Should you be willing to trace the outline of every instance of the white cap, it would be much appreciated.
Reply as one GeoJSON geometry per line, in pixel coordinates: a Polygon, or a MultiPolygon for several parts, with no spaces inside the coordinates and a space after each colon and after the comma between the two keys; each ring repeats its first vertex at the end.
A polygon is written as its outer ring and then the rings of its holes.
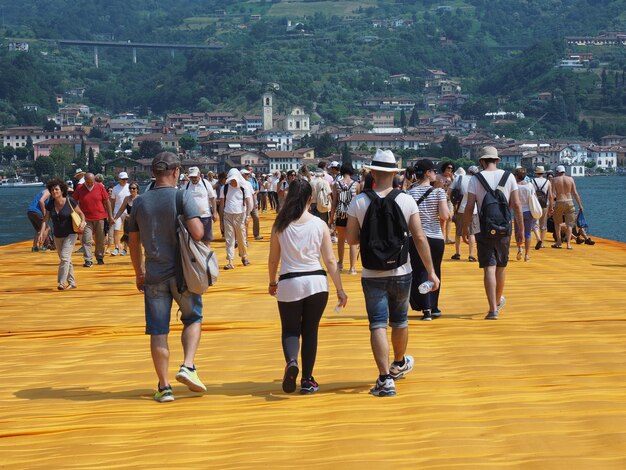
{"type": "Polygon", "coordinates": [[[118,179],[127,179],[129,178],[127,172],[126,172],[123,171],[118,174],[118,179]]]}
{"type": "Polygon", "coordinates": [[[555,170],[557,174],[558,173],[565,173],[565,167],[562,165],[558,165],[555,170]]]}
{"type": "Polygon", "coordinates": [[[198,167],[190,167],[188,171],[188,175],[189,177],[193,177],[200,176],[200,171],[198,167]]]}
{"type": "Polygon", "coordinates": [[[332,161],[329,165],[330,168],[339,168],[340,166],[339,162],[335,161],[332,161]]]}
{"type": "Polygon", "coordinates": [[[245,169],[241,169],[240,172],[243,176],[244,175],[250,174],[250,170],[249,172],[248,170],[244,168],[245,169]]]}

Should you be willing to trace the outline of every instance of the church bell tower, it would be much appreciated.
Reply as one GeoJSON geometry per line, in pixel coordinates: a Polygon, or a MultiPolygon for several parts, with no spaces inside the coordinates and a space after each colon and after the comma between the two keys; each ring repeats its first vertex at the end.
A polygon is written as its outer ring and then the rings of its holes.
{"type": "Polygon", "coordinates": [[[263,130],[269,130],[273,128],[273,94],[268,92],[262,95],[263,107],[263,130]]]}

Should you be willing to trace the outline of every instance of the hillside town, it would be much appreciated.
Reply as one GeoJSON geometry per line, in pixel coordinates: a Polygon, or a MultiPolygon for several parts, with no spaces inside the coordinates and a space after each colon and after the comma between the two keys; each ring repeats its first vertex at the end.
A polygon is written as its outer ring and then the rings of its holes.
{"type": "MultiPolygon", "coordinates": [[[[464,100],[459,84],[446,78],[446,72],[431,69],[425,83],[425,111],[417,112],[418,106],[423,104],[402,96],[383,96],[364,99],[360,105],[368,112],[363,116],[350,116],[340,124],[312,123],[311,117],[302,106],[293,106],[284,114],[276,114],[275,95],[269,91],[260,97],[259,114],[236,115],[230,112],[197,112],[168,114],[162,117],[142,118],[131,112],[115,115],[92,113],[85,104],[64,104],[64,95],[57,96],[58,112],[50,116],[47,127],[14,127],[0,131],[0,144],[5,163],[19,158],[10,152],[29,147],[33,161],[51,154],[55,148],[64,148],[71,154],[76,165],[88,166],[87,155],[93,155],[100,165],[99,171],[110,175],[125,171],[137,178],[147,178],[152,155],[141,148],[168,149],[182,155],[184,168],[197,166],[203,171],[223,172],[233,167],[251,166],[259,174],[296,170],[304,165],[316,166],[319,161],[343,160],[342,155],[348,153],[354,168],[358,170],[368,163],[377,148],[389,149],[410,155],[399,162],[405,167],[410,165],[429,148],[441,145],[446,138],[457,139],[461,155],[444,155],[443,159],[461,159],[476,160],[480,147],[492,145],[498,148],[504,168],[565,165],[568,174],[574,177],[585,176],[591,169],[593,173],[620,172],[626,165],[626,136],[605,135],[598,144],[590,141],[530,139],[516,140],[491,134],[479,128],[476,120],[465,120],[455,111],[456,105],[442,106],[442,104],[464,100]],[[339,152],[320,156],[306,143],[322,137],[331,138],[339,152]],[[193,148],[182,148],[181,138],[193,139],[193,148]],[[97,158],[105,154],[112,158],[97,158]],[[79,155],[86,157],[81,163],[79,155]],[[405,113],[412,113],[408,120],[405,113]]],[[[524,115],[494,110],[484,117],[505,123],[524,115]]],[[[72,90],[68,96],[79,99],[83,90],[72,90]]],[[[35,178],[31,168],[22,175],[26,179],[35,178]]],[[[401,81],[409,78],[394,77],[401,81]]]]}

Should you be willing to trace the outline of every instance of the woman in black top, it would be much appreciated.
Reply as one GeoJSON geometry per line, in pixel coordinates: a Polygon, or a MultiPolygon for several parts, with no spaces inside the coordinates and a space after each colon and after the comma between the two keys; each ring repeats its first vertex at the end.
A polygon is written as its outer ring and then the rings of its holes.
{"type": "Polygon", "coordinates": [[[47,183],[47,188],[51,195],[46,204],[46,213],[40,234],[40,241],[42,241],[44,236],[44,229],[47,225],[48,221],[52,218],[54,238],[57,253],[60,259],[57,277],[58,290],[68,290],[77,288],[75,281],[72,262],[71,258],[77,238],[77,233],[74,231],[71,218],[72,208],[78,213],[81,219],[80,230],[85,227],[85,217],[77,204],[67,197],[68,187],[66,183],[59,179],[53,179],[47,183]]]}

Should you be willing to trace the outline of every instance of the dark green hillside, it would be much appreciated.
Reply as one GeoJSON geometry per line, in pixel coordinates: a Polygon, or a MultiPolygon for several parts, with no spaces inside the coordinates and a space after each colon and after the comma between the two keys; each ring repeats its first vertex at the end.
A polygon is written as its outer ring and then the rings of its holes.
{"type": "Polygon", "coordinates": [[[550,134],[577,132],[579,117],[608,112],[617,115],[626,113],[623,72],[626,67],[626,47],[567,49],[563,37],[571,35],[595,35],[610,31],[626,31],[624,0],[456,0],[450,3],[428,0],[294,1],[158,0],[26,0],[22,2],[0,0],[4,38],[0,61],[0,124],[26,123],[36,118],[21,112],[22,105],[31,102],[50,112],[54,110],[54,94],[72,87],[86,87],[85,101],[93,108],[115,112],[140,108],[160,112],[191,110],[225,110],[258,113],[259,97],[271,81],[280,84],[276,102],[280,109],[299,103],[329,122],[364,112],[358,105],[363,98],[379,95],[408,96],[421,103],[425,69],[442,69],[471,97],[461,111],[465,117],[478,116],[498,107],[524,112],[528,117],[518,131],[532,125],[535,131],[550,134]],[[138,50],[138,64],[132,64],[130,51],[101,48],[99,54],[100,67],[96,70],[90,48],[58,48],[43,39],[57,38],[196,44],[224,44],[221,51],[178,52],[173,59],[167,51],[138,50]],[[558,70],[554,68],[569,52],[593,52],[593,61],[582,71],[558,70]],[[6,46],[11,37],[30,42],[30,53],[9,53],[6,46]],[[407,74],[412,80],[391,86],[387,78],[394,74],[407,74]],[[538,93],[551,92],[553,101],[537,102],[538,93]]]}

